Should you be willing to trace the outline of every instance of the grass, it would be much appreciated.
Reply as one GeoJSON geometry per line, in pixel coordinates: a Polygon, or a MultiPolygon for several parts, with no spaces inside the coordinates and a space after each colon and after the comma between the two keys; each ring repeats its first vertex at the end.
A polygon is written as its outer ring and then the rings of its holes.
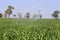
{"type": "Polygon", "coordinates": [[[15,19],[11,19],[5,18],[1,18],[0,21],[0,40],[60,40],[60,19],[37,19],[39,20],[35,19],[17,19],[19,20],[15,19]]]}

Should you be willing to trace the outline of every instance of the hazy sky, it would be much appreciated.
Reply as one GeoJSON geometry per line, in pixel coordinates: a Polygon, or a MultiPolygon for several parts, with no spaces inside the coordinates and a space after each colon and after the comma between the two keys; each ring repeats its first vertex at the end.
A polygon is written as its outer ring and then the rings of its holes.
{"type": "Polygon", "coordinates": [[[6,9],[8,5],[12,5],[15,9],[14,11],[13,9],[13,14],[17,14],[17,12],[22,12],[23,14],[23,16],[26,12],[30,12],[32,16],[34,13],[38,13],[39,9],[40,11],[40,12],[43,16],[43,18],[50,18],[52,13],[53,13],[54,10],[60,10],[60,0],[0,0],[0,12],[3,13],[4,13],[4,12],[6,9]]]}

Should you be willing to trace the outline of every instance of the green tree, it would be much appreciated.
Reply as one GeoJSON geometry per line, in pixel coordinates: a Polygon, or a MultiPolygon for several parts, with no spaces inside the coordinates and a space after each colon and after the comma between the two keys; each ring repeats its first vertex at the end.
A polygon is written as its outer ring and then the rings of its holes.
{"type": "Polygon", "coordinates": [[[2,13],[0,13],[0,19],[2,17],[2,13]]]}
{"type": "Polygon", "coordinates": [[[40,18],[42,18],[42,15],[40,13],[40,18]]]}
{"type": "Polygon", "coordinates": [[[52,15],[52,18],[53,16],[56,20],[59,16],[58,15],[60,12],[60,11],[57,10],[56,9],[52,15]]]}
{"type": "Polygon", "coordinates": [[[14,9],[14,7],[10,6],[8,6],[7,10],[4,12],[9,15],[9,19],[10,17],[10,16],[12,13],[12,9],[14,9]]]}
{"type": "Polygon", "coordinates": [[[12,15],[15,17],[16,17],[16,14],[12,15]]]}
{"type": "Polygon", "coordinates": [[[30,13],[28,11],[26,14],[26,18],[30,18],[30,13]]]}
{"type": "Polygon", "coordinates": [[[52,14],[52,16],[56,19],[59,17],[58,14],[52,14]]]}

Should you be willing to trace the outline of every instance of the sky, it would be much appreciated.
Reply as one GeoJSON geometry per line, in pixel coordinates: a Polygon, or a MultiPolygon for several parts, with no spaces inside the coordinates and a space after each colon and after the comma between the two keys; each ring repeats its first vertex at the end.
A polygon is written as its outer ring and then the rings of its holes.
{"type": "MultiPolygon", "coordinates": [[[[13,10],[13,14],[16,14],[16,16],[18,12],[21,12],[23,16],[24,14],[25,16],[26,12],[30,12],[30,15],[33,16],[33,14],[39,13],[38,12],[39,10],[41,15],[42,13],[43,18],[51,18],[52,16],[51,15],[55,10],[59,10],[60,12],[60,0],[0,0],[0,13],[4,13],[4,12],[10,4],[12,6],[16,9],[13,10]]],[[[12,15],[11,16],[12,18],[12,15]]]]}

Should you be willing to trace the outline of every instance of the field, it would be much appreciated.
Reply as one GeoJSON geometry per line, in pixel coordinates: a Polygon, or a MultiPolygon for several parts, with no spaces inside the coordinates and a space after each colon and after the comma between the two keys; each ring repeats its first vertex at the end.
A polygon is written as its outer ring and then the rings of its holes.
{"type": "Polygon", "coordinates": [[[0,40],[60,40],[60,19],[37,19],[39,20],[35,19],[36,20],[32,19],[17,19],[19,20],[15,19],[10,19],[4,18],[0,18],[0,40]]]}

